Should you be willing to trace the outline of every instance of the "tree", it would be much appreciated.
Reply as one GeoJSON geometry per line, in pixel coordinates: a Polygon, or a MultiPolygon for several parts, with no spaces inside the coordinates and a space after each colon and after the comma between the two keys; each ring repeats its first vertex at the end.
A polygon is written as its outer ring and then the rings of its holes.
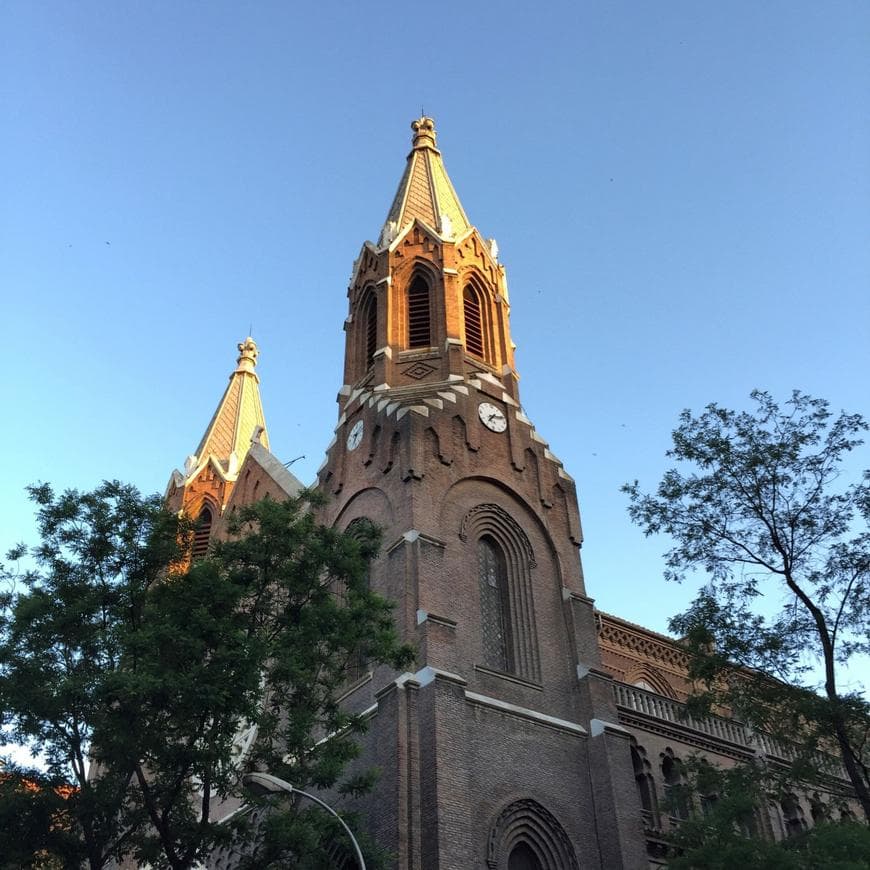
{"type": "Polygon", "coordinates": [[[718,768],[702,757],[696,756],[685,760],[686,798],[693,808],[692,812],[669,837],[670,849],[667,865],[670,870],[730,870],[735,867],[751,870],[866,870],[870,867],[870,827],[853,822],[820,822],[810,830],[777,842],[764,836],[762,818],[771,796],[777,794],[781,784],[760,766],[741,765],[728,769],[718,768]]]}
{"type": "Polygon", "coordinates": [[[80,839],[74,834],[67,803],[73,791],[66,782],[54,780],[41,770],[24,768],[14,764],[6,764],[0,770],[0,867],[4,870],[20,869],[59,870],[66,867],[80,867],[85,858],[80,839]]]}
{"type": "Polygon", "coordinates": [[[782,409],[767,393],[754,391],[752,412],[736,412],[711,404],[698,416],[684,410],[667,455],[681,464],[665,474],[655,494],[642,494],[637,481],[623,488],[630,498],[629,516],[648,534],[670,534],[675,545],[666,553],[667,579],[681,581],[688,572],[703,568],[710,578],[689,609],[671,620],[671,629],[684,637],[692,658],[690,676],[698,681],[695,712],[708,711],[713,704],[729,708],[759,729],[787,738],[794,752],[795,774],[804,777],[824,772],[824,752],[837,752],[865,814],[870,821],[870,785],[868,747],[870,708],[864,695],[842,688],[841,668],[870,650],[870,471],[848,485],[841,484],[844,461],[868,427],[860,415],[841,413],[833,418],[826,401],[795,392],[782,409]],[[821,691],[812,683],[819,667],[823,676],[821,691]]]}
{"type": "MultiPolygon", "coordinates": [[[[31,819],[43,819],[41,835],[30,844],[35,855],[45,848],[46,824],[65,835],[70,856],[78,849],[92,870],[127,855],[156,867],[189,868],[216,846],[244,835],[245,817],[228,826],[214,823],[214,805],[229,797],[243,797],[241,774],[244,763],[265,763],[305,784],[329,788],[339,782],[365,721],[344,713],[334,699],[349,665],[362,654],[401,666],[411,654],[396,641],[390,605],[367,588],[367,563],[379,546],[377,531],[368,525],[350,536],[318,525],[309,509],[310,494],[284,503],[265,501],[240,511],[234,529],[238,536],[183,572],[172,567],[184,564],[192,530],[188,523],[164,510],[158,497],[142,499],[134,488],[114,482],[88,493],[68,492],[58,496],[47,485],[31,488],[42,543],[31,552],[36,566],[19,575],[3,570],[11,586],[0,602],[0,711],[13,739],[43,754],[47,770],[37,792],[52,805],[52,783],[68,782],[62,827],[57,828],[57,808],[35,805],[31,819]],[[237,735],[259,729],[255,753],[242,758],[237,735]]],[[[13,798],[21,802],[20,789],[0,789],[0,816],[13,798]]]]}

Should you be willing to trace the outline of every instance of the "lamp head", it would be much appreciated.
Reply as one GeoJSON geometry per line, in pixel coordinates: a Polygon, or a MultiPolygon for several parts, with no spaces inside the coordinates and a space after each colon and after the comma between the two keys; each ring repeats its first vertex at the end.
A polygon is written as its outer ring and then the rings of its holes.
{"type": "Polygon", "coordinates": [[[294,793],[294,787],[289,783],[281,779],[270,774],[255,771],[247,774],[243,777],[243,782],[253,794],[260,796],[265,796],[271,794],[283,793],[290,794],[294,793]]]}

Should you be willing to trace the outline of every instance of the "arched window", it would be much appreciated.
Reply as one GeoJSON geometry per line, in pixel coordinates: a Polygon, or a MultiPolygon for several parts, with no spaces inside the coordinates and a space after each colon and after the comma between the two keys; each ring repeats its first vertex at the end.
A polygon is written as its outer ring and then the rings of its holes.
{"type": "Polygon", "coordinates": [[[840,821],[848,822],[851,821],[855,821],[856,817],[855,814],[849,806],[845,804],[840,804],[839,809],[840,821]]]}
{"type": "Polygon", "coordinates": [[[471,354],[482,359],[487,357],[480,295],[471,284],[465,286],[463,297],[463,303],[466,350],[471,354]]]}
{"type": "Polygon", "coordinates": [[[542,866],[537,857],[528,844],[522,843],[513,848],[510,854],[508,862],[508,870],[543,870],[542,866]]]}
{"type": "Polygon", "coordinates": [[[652,775],[651,766],[647,758],[646,751],[632,739],[631,752],[632,764],[644,822],[649,827],[658,828],[658,810],[654,779],[652,775]]]}
{"type": "Polygon", "coordinates": [[[431,347],[430,301],[429,285],[422,275],[417,274],[412,280],[407,292],[408,316],[408,348],[431,347]]]}
{"type": "Polygon", "coordinates": [[[193,559],[201,558],[207,553],[211,531],[213,516],[210,509],[207,505],[202,508],[199,515],[194,533],[193,544],[191,554],[193,559]]]}
{"type": "Polygon", "coordinates": [[[375,353],[377,349],[377,300],[375,294],[369,290],[364,297],[360,310],[363,335],[364,359],[365,369],[369,368],[373,365],[375,353]]]}
{"type": "Polygon", "coordinates": [[[796,836],[802,833],[807,827],[802,807],[794,794],[786,794],[782,799],[780,805],[783,815],[785,826],[786,835],[790,837],[796,836]]]}
{"type": "Polygon", "coordinates": [[[508,594],[506,561],[502,550],[492,537],[486,536],[478,541],[478,574],[480,587],[482,644],[485,664],[502,671],[513,671],[513,659],[510,638],[510,623],[507,611],[508,594]]]}
{"type": "Polygon", "coordinates": [[[668,809],[672,818],[682,820],[689,818],[689,803],[687,789],[681,761],[675,757],[671,749],[667,748],[661,755],[661,768],[664,781],[664,788],[668,809]]]}
{"type": "Polygon", "coordinates": [[[513,673],[532,681],[539,681],[541,677],[531,569],[537,567],[531,545],[523,529],[507,510],[495,504],[479,504],[469,510],[460,524],[459,538],[469,543],[468,564],[476,567],[481,614],[480,641],[480,665],[496,670],[513,673]]]}
{"type": "MultiPolygon", "coordinates": [[[[369,663],[365,648],[361,646],[349,656],[346,668],[346,682],[351,683],[356,682],[368,673],[369,663]]],[[[345,534],[353,538],[363,546],[370,546],[375,527],[370,519],[363,517],[358,517],[350,522],[345,530],[345,534]]],[[[363,588],[368,591],[371,587],[370,562],[366,565],[366,571],[363,581],[363,588]]],[[[346,587],[342,586],[337,594],[344,605],[347,601],[347,592],[346,587]]]]}

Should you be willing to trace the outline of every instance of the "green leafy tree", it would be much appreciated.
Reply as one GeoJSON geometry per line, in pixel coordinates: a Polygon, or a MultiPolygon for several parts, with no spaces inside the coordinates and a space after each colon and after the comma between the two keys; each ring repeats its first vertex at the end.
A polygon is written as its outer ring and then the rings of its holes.
{"type": "Polygon", "coordinates": [[[74,832],[68,802],[72,792],[68,783],[51,778],[42,770],[9,763],[0,768],[0,862],[0,868],[7,870],[26,868],[30,870],[57,870],[81,867],[85,857],[81,842],[74,832]]]}
{"type": "Polygon", "coordinates": [[[842,667],[870,652],[870,471],[847,486],[841,480],[845,458],[859,445],[867,425],[859,414],[831,414],[827,402],[795,392],[782,408],[767,393],[755,391],[753,412],[736,412],[711,404],[698,416],[684,410],[668,456],[680,464],[666,472],[654,495],[642,493],[637,482],[624,487],[630,498],[629,515],[648,534],[667,533],[675,543],[666,554],[667,578],[680,581],[688,571],[705,570],[710,580],[687,611],[671,619],[671,629],[686,638],[699,691],[693,702],[694,712],[703,713],[715,704],[727,707],[759,729],[784,739],[794,754],[796,777],[827,773],[824,751],[837,753],[866,816],[870,820],[870,784],[868,750],[870,708],[864,695],[844,689],[842,667]],[[813,682],[819,670],[824,676],[819,692],[813,682]]]}
{"type": "Polygon", "coordinates": [[[752,870],[866,870],[870,867],[870,827],[854,822],[837,823],[822,822],[803,834],[777,842],[764,835],[762,818],[771,797],[780,793],[783,783],[761,766],[741,765],[728,769],[718,768],[702,757],[688,758],[684,764],[686,799],[694,810],[670,836],[670,852],[667,862],[668,870],[731,870],[736,867],[752,870]]]}
{"type": "MultiPolygon", "coordinates": [[[[214,547],[213,565],[231,581],[247,589],[244,611],[269,654],[262,659],[265,699],[256,716],[258,734],[250,762],[260,769],[266,769],[301,789],[332,789],[348,797],[369,791],[374,782],[374,771],[363,771],[342,779],[344,768],[358,756],[357,738],[366,728],[366,718],[345,708],[335,699],[362,662],[383,662],[400,669],[413,660],[412,648],[398,644],[391,604],[371,591],[368,580],[369,563],[380,551],[380,532],[371,522],[356,521],[348,533],[321,526],[306,505],[318,506],[322,501],[311,493],[305,501],[276,502],[267,500],[239,510],[229,521],[230,538],[214,547]]],[[[294,803],[294,810],[281,818],[273,814],[252,860],[252,866],[323,866],[326,855],[314,845],[342,839],[327,816],[294,803]]]]}
{"type": "MultiPolygon", "coordinates": [[[[245,797],[240,778],[244,763],[272,765],[301,784],[334,787],[355,751],[354,736],[366,727],[360,718],[345,714],[335,701],[336,691],[361,655],[401,666],[411,655],[396,639],[389,604],[367,589],[367,564],[379,545],[376,529],[366,526],[350,536],[316,524],[308,495],[283,503],[265,501],[239,512],[234,539],[185,571],[176,571],[192,538],[190,525],[163,509],[159,498],[142,499],[134,488],[109,482],[91,493],[66,492],[58,497],[48,486],[33,487],[41,544],[32,551],[35,567],[18,575],[4,571],[10,587],[0,602],[0,709],[10,737],[44,755],[47,781],[68,781],[63,830],[92,870],[127,855],[156,867],[190,868],[216,847],[247,836],[244,813],[228,825],[215,823],[215,810],[222,799],[245,797]],[[255,753],[241,757],[238,734],[258,730],[255,753]]],[[[36,855],[44,846],[36,835],[29,844],[36,855]]],[[[0,814],[13,791],[0,794],[0,814]]],[[[347,789],[363,788],[362,780],[345,784],[347,789]]]]}

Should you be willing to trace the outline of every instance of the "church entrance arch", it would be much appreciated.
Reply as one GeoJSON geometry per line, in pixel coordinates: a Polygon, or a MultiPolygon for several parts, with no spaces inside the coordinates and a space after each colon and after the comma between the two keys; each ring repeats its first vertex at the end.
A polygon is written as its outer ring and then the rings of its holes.
{"type": "Polygon", "coordinates": [[[573,848],[565,831],[557,819],[546,809],[534,800],[524,799],[512,803],[503,810],[493,826],[489,840],[487,856],[487,867],[491,870],[580,870],[573,848]]]}

